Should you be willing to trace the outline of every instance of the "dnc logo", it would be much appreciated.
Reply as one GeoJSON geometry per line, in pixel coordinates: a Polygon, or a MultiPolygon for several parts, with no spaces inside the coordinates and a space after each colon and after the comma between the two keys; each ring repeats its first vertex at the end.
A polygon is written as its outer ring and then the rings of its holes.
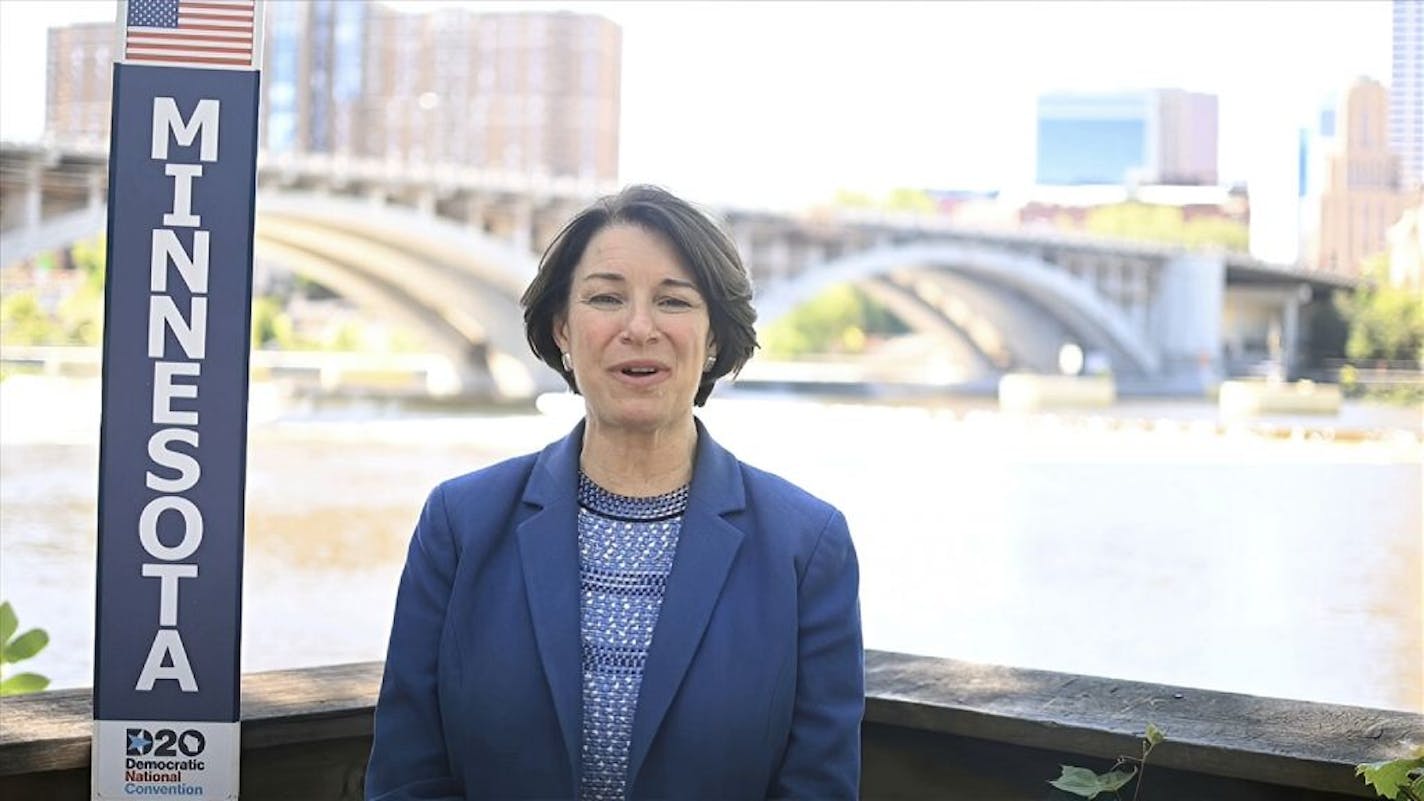
{"type": "Polygon", "coordinates": [[[191,729],[180,732],[167,728],[158,729],[154,732],[141,728],[126,728],[127,741],[126,752],[127,756],[138,756],[175,757],[181,755],[195,758],[205,750],[206,738],[199,730],[191,729]]]}
{"type": "Polygon", "coordinates": [[[127,737],[127,743],[126,754],[130,756],[139,756],[148,755],[153,749],[154,740],[152,736],[147,730],[136,728],[130,728],[126,729],[127,737]]]}

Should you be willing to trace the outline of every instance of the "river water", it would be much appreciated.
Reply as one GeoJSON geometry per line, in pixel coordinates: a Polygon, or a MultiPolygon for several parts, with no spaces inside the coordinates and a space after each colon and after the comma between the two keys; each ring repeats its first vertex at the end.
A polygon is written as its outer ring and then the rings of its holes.
{"type": "MultiPolygon", "coordinates": [[[[1416,413],[1350,407],[1343,416],[1284,437],[1215,426],[1207,404],[1122,407],[1105,416],[1003,416],[983,402],[856,403],[804,398],[715,397],[700,415],[717,438],[746,461],[780,474],[838,505],[848,516],[862,566],[862,607],[867,648],[1353,705],[1424,711],[1424,453],[1416,413]],[[1341,423],[1376,426],[1366,437],[1328,436],[1341,423]]],[[[404,548],[426,492],[439,480],[542,445],[566,432],[578,418],[578,401],[570,396],[551,398],[535,413],[419,413],[380,403],[329,408],[286,404],[256,384],[250,435],[242,665],[247,671],[382,659],[404,548]]],[[[91,683],[98,384],[21,376],[0,383],[0,596],[13,603],[23,625],[47,628],[52,645],[24,667],[50,676],[57,688],[91,683]]]]}

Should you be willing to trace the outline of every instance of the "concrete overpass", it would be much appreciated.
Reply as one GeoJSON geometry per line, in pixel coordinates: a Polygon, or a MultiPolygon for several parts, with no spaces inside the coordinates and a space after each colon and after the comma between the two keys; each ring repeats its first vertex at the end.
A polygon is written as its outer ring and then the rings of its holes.
{"type": "MultiPolygon", "coordinates": [[[[1258,330],[1264,320],[1287,367],[1298,350],[1302,309],[1350,280],[1238,256],[1053,233],[969,229],[930,218],[860,213],[816,218],[731,208],[714,210],[725,222],[756,279],[763,327],[835,283],[860,285],[918,331],[933,332],[969,368],[970,380],[989,381],[1008,370],[1054,371],[1060,346],[1070,343],[1104,355],[1126,390],[1197,393],[1229,372],[1234,316],[1250,317],[1258,330]]],[[[517,298],[533,272],[536,256],[571,214],[613,186],[467,169],[299,157],[260,160],[256,259],[298,272],[388,319],[402,323],[453,362],[461,392],[518,396],[561,386],[556,376],[533,359],[524,343],[517,298]]],[[[103,151],[0,143],[0,267],[102,232],[107,161],[103,151]]]]}

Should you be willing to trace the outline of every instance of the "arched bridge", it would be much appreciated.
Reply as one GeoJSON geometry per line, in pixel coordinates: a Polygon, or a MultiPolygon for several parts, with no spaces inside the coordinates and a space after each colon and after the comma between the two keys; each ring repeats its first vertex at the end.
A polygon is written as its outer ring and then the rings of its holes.
{"type": "MultiPolygon", "coordinates": [[[[854,215],[815,219],[736,209],[718,210],[757,280],[760,325],[768,324],[831,285],[850,281],[862,287],[913,328],[934,334],[977,377],[989,380],[1008,370],[1054,371],[1060,346],[1071,343],[1103,355],[1129,390],[1196,392],[1220,378],[1224,370],[1223,318],[1237,301],[1266,307],[1290,353],[1298,336],[1300,308],[1321,292],[1348,285],[1346,280],[1244,258],[1057,234],[971,230],[919,218],[854,215]]],[[[389,320],[404,324],[454,365],[461,393],[521,396],[562,386],[557,376],[534,359],[525,344],[517,298],[532,276],[539,250],[575,210],[612,187],[457,169],[398,169],[385,164],[265,159],[259,163],[256,259],[297,272],[389,320]]],[[[33,146],[0,145],[0,267],[102,232],[105,155],[33,146]]]]}

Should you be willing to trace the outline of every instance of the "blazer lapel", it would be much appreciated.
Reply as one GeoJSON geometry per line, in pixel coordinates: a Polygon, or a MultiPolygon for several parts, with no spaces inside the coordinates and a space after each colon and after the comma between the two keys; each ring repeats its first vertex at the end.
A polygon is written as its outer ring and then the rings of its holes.
{"type": "Polygon", "coordinates": [[[582,699],[580,609],[580,581],[577,545],[577,467],[583,431],[582,423],[563,440],[553,444],[539,456],[529,478],[523,501],[540,509],[517,526],[517,537],[529,607],[538,649],[564,739],[571,770],[572,787],[577,788],[580,768],[582,699]]]}
{"type": "Polygon", "coordinates": [[[709,621],[744,534],[721,516],[746,507],[740,468],[734,457],[714,442],[698,420],[698,452],[677,549],[645,667],[633,725],[628,768],[628,788],[631,794],[653,739],[683,679],[709,621]]]}

